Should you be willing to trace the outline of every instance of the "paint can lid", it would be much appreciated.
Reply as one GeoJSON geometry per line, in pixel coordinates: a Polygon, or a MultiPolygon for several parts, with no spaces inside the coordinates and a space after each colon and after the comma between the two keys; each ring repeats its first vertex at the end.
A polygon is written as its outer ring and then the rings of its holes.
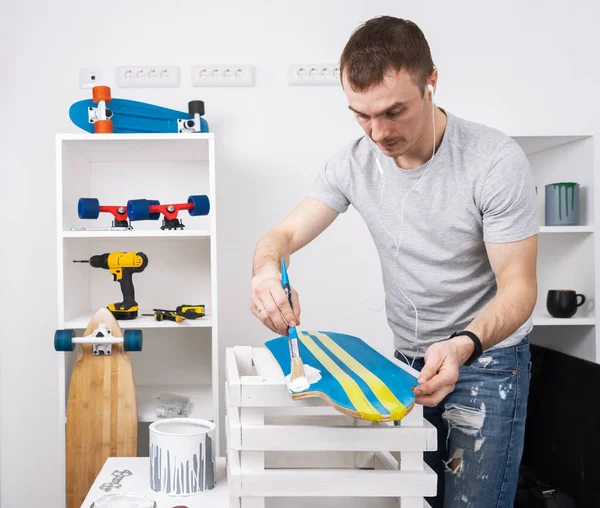
{"type": "Polygon", "coordinates": [[[105,495],[93,502],[90,508],[156,508],[156,502],[146,496],[135,494],[116,493],[105,495]]]}

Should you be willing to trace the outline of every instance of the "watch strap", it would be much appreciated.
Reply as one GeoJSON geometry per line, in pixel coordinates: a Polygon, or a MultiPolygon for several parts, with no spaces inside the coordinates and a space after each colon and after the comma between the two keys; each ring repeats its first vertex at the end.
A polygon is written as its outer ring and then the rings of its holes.
{"type": "Polygon", "coordinates": [[[483,347],[481,342],[478,336],[474,333],[466,330],[455,332],[450,336],[450,339],[459,336],[467,336],[473,341],[474,345],[474,351],[468,359],[463,365],[469,366],[482,355],[483,351],[483,347]]]}

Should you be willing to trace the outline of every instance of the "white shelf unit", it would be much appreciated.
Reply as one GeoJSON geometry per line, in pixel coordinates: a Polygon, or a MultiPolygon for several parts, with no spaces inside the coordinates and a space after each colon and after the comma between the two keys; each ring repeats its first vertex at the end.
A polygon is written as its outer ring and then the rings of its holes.
{"type": "Polygon", "coordinates": [[[598,245],[594,225],[600,221],[598,214],[600,209],[595,184],[594,138],[589,135],[540,136],[513,136],[527,154],[538,188],[537,209],[540,226],[538,257],[538,298],[534,313],[534,329],[530,336],[531,342],[591,361],[600,362],[600,341],[596,326],[595,299],[599,289],[595,266],[598,245]],[[572,181],[580,183],[580,226],[545,226],[545,184],[572,181]],[[586,296],[586,302],[571,319],[558,319],[550,316],[546,308],[547,292],[551,289],[572,289],[586,296]]]}
{"type": "Polygon", "coordinates": [[[210,238],[211,234],[210,230],[197,229],[187,230],[160,230],[150,231],[140,230],[142,231],[135,230],[121,231],[117,230],[113,231],[98,231],[90,230],[82,231],[74,230],[62,232],[63,238],[88,238],[115,238],[119,239],[128,238],[210,238]]]}
{"type": "MultiPolygon", "coordinates": [[[[140,423],[156,421],[156,398],[162,391],[191,397],[191,416],[214,421],[219,429],[217,271],[215,157],[214,134],[102,135],[56,135],[56,175],[58,272],[57,277],[58,307],[58,328],[74,329],[80,336],[94,312],[110,303],[122,300],[120,287],[108,271],[72,261],[110,252],[125,251],[145,252],[149,260],[145,271],[133,275],[136,300],[140,307],[140,317],[130,321],[119,321],[121,328],[143,328],[143,351],[131,353],[140,423]],[[97,220],[82,220],[78,217],[77,204],[80,197],[98,198],[101,205],[125,205],[129,199],[157,199],[163,204],[187,202],[189,195],[208,195],[210,203],[209,215],[192,217],[186,210],[177,215],[186,226],[183,230],[161,231],[162,220],[133,222],[133,231],[100,231],[95,228],[109,228],[114,216],[102,212],[97,220]],[[159,322],[141,313],[152,313],[153,308],[174,308],[183,304],[202,304],[206,306],[206,316],[198,320],[187,320],[181,324],[165,321],[159,322]]],[[[76,353],[57,353],[60,389],[61,447],[65,447],[64,425],[70,380],[76,353]]],[[[140,425],[140,432],[147,432],[147,425],[140,425]]],[[[215,448],[219,450],[219,435],[215,448]]]]}
{"type": "Polygon", "coordinates": [[[540,226],[540,233],[543,234],[559,233],[582,234],[588,234],[594,232],[594,226],[540,226]]]}

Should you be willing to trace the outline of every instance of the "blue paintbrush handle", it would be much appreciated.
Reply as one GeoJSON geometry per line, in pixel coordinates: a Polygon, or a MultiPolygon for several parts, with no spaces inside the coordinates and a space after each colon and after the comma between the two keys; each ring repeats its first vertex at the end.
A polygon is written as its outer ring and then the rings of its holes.
{"type": "Polygon", "coordinates": [[[291,307],[293,308],[292,298],[292,294],[288,276],[285,262],[283,258],[282,258],[281,262],[282,272],[282,286],[285,292],[291,307]]]}
{"type": "MultiPolygon", "coordinates": [[[[291,288],[289,282],[286,266],[284,259],[282,258],[281,262],[282,272],[282,286],[285,292],[288,299],[290,305],[293,310],[292,295],[291,288]]],[[[290,339],[298,339],[297,332],[295,327],[288,327],[288,335],[290,339]]]]}

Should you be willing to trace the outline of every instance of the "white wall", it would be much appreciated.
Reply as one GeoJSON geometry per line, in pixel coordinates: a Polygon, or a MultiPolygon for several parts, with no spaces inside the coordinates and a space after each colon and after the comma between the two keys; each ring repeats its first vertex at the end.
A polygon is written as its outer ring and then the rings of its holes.
{"type": "MultiPolygon", "coordinates": [[[[3,2],[0,36],[1,121],[0,126],[0,204],[3,212],[1,301],[4,319],[0,321],[1,479],[0,505],[7,508],[21,504],[57,506],[61,479],[55,465],[63,451],[54,446],[59,427],[57,363],[51,340],[56,323],[54,176],[54,133],[78,131],[68,120],[68,105],[89,95],[78,87],[78,68],[102,67],[105,82],[114,86],[113,95],[182,109],[190,99],[204,99],[211,128],[217,134],[221,327],[221,345],[260,344],[271,336],[248,313],[251,259],[255,242],[302,198],[328,156],[360,133],[347,109],[341,88],[287,87],[284,75],[290,62],[336,61],[348,36],[358,23],[380,13],[414,19],[427,34],[440,75],[437,103],[456,114],[497,127],[511,134],[598,133],[598,20],[600,13],[597,1],[563,3],[558,1],[496,2],[314,1],[253,0],[216,2],[139,0],[94,2],[34,0],[30,2],[3,2]],[[257,83],[253,89],[191,89],[188,72],[195,63],[247,63],[257,66],[257,83]],[[179,89],[119,90],[113,80],[115,66],[147,63],[181,65],[182,85],[179,89]]],[[[290,276],[303,299],[303,327],[348,331],[372,339],[382,349],[392,346],[383,311],[378,260],[366,229],[351,211],[311,246],[293,258],[290,276]]]]}

